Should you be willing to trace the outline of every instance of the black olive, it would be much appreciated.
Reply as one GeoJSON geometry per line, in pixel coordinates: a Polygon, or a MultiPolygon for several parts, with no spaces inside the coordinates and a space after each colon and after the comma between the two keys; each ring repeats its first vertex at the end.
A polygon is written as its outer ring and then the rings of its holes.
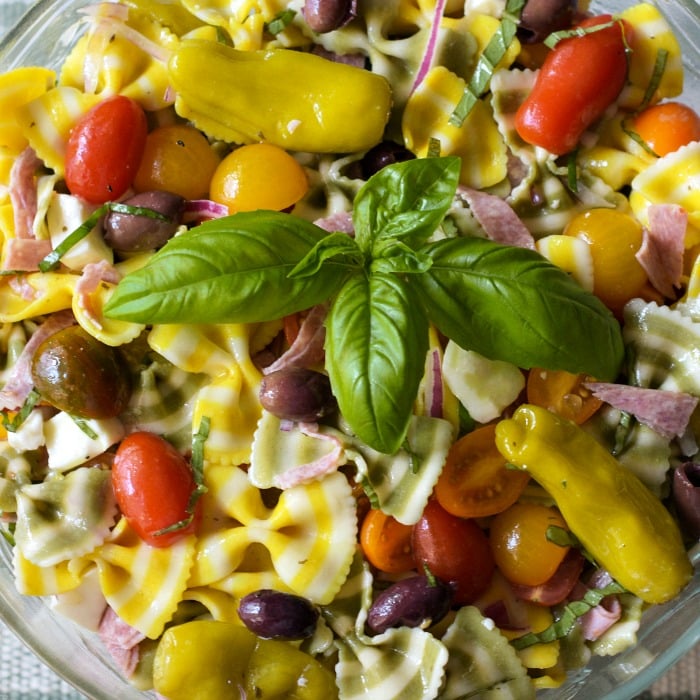
{"type": "Polygon", "coordinates": [[[310,369],[294,367],[276,371],[264,376],[260,386],[259,394],[261,405],[271,413],[283,419],[298,421],[313,422],[327,414],[336,407],[327,375],[310,369]]]}
{"type": "Polygon", "coordinates": [[[318,610],[307,600],[299,596],[268,589],[262,589],[244,596],[240,601],[238,611],[239,616],[247,628],[262,638],[271,639],[288,640],[303,639],[312,635],[315,629],[319,615],[318,610]]]}

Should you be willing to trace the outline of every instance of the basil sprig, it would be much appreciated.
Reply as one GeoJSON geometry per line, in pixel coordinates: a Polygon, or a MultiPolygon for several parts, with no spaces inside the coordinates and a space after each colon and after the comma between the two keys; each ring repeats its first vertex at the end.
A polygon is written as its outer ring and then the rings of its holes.
{"type": "Polygon", "coordinates": [[[485,239],[459,237],[430,241],[452,204],[461,170],[459,158],[421,158],[385,167],[365,184],[355,199],[353,217],[355,237],[328,232],[294,215],[265,211],[243,213],[207,222],[170,241],[142,268],[124,277],[104,309],[107,316],[143,323],[239,323],[272,320],[329,301],[326,329],[326,367],[342,414],[360,439],[380,452],[395,453],[403,444],[424,366],[429,322],[464,348],[526,368],[535,366],[587,373],[601,380],[615,378],[624,354],[619,325],[604,305],[535,251],[501,245],[485,239]]]}

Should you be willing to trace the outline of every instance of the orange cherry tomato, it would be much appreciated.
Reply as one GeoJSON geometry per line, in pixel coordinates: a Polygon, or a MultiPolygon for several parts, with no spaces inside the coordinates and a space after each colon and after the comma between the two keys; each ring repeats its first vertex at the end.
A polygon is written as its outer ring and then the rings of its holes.
{"type": "Polygon", "coordinates": [[[594,208],[577,215],[569,222],[564,230],[564,234],[577,237],[585,241],[590,247],[594,273],[593,292],[613,311],[618,313],[630,299],[640,295],[648,280],[647,274],[636,256],[643,243],[643,227],[635,218],[618,210],[606,208],[594,208]]]}
{"type": "Polygon", "coordinates": [[[571,547],[557,544],[547,538],[547,530],[551,525],[567,529],[566,522],[555,508],[535,503],[519,502],[494,517],[490,525],[490,545],[496,565],[505,577],[513,583],[528,586],[538,586],[549,580],[555,573],[571,547]]]}
{"type": "Polygon", "coordinates": [[[411,543],[412,527],[401,523],[391,516],[377,509],[371,509],[364,518],[360,531],[360,544],[365,557],[372,565],[381,571],[388,573],[404,573],[414,568],[413,552],[411,543]]]}
{"type": "Polygon", "coordinates": [[[691,142],[700,140],[700,116],[690,107],[684,104],[676,102],[665,102],[648,107],[636,116],[632,124],[632,128],[651,149],[659,157],[675,151],[691,142]]]}
{"type": "Polygon", "coordinates": [[[70,192],[94,204],[99,204],[119,199],[132,184],[142,157],[147,133],[147,123],[145,113],[138,103],[127,97],[119,95],[100,101],[78,121],[71,131],[66,145],[65,166],[65,181],[70,192]]]}
{"type": "Polygon", "coordinates": [[[489,424],[476,429],[465,435],[453,444],[447,456],[447,460],[435,487],[435,496],[442,507],[453,515],[465,518],[472,518],[490,516],[505,510],[517,500],[529,480],[529,476],[526,472],[508,468],[505,460],[495,445],[495,424],[489,424]]]}
{"type": "Polygon", "coordinates": [[[155,434],[143,431],[130,434],[120,444],[116,452],[112,467],[112,482],[117,502],[124,516],[135,531],[145,542],[154,547],[165,547],[196,530],[201,509],[196,507],[193,517],[188,510],[190,498],[196,487],[192,470],[183,455],[165,439],[155,434]],[[186,525],[168,532],[161,531],[188,520],[186,525]]]}
{"type": "Polygon", "coordinates": [[[303,168],[294,157],[281,148],[267,143],[256,143],[237,148],[224,158],[215,171],[210,186],[210,199],[228,206],[230,213],[260,209],[282,211],[296,204],[308,191],[308,179],[303,168]]]}
{"type": "Polygon", "coordinates": [[[208,196],[210,181],[219,163],[220,159],[205,136],[194,127],[182,124],[160,126],[149,133],[147,137],[142,160],[135,178],[134,185],[139,192],[154,190],[168,191],[190,200],[208,196]]]}
{"type": "Polygon", "coordinates": [[[528,375],[526,390],[528,402],[544,408],[580,425],[586,421],[599,409],[603,402],[585,388],[584,384],[595,380],[587,374],[574,374],[561,370],[549,370],[538,368],[532,368],[528,375]]]}

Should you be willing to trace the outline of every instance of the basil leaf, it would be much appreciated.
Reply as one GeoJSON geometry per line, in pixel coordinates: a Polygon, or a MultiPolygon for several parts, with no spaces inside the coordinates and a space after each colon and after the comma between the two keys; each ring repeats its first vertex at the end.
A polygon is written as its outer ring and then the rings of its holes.
{"type": "Polygon", "coordinates": [[[509,361],[524,369],[536,366],[578,373],[584,372],[602,380],[616,378],[624,352],[619,324],[598,298],[584,291],[565,273],[532,250],[501,245],[484,239],[457,238],[441,240],[420,250],[433,258],[433,265],[425,274],[412,276],[409,280],[418,287],[429,315],[440,331],[466,349],[472,349],[492,359],[509,361]]]}
{"type": "Polygon", "coordinates": [[[346,233],[338,232],[332,232],[317,243],[314,247],[298,264],[289,274],[290,277],[306,277],[317,273],[326,260],[341,257],[358,267],[362,266],[363,258],[362,254],[354,239],[346,233]]]}
{"type": "Polygon", "coordinates": [[[368,445],[381,452],[394,454],[404,442],[419,384],[422,377],[428,345],[428,321],[411,287],[398,276],[378,273],[369,276],[358,274],[348,280],[332,303],[326,322],[326,367],[342,414],[356,435],[368,445]]]}
{"type": "Polygon", "coordinates": [[[355,229],[355,238],[362,251],[380,258],[382,243],[387,239],[401,238],[409,246],[416,247],[424,243],[435,231],[451,206],[459,180],[461,160],[455,156],[442,158],[427,158],[405,161],[380,170],[368,180],[358,193],[354,201],[353,221],[355,229]]]}
{"type": "Polygon", "coordinates": [[[240,323],[273,320],[325,301],[339,289],[347,275],[346,266],[329,260],[311,277],[290,278],[289,273],[328,233],[307,221],[280,212],[256,211],[242,213],[206,222],[186,233],[172,239],[141,269],[128,275],[120,282],[105,308],[105,313],[110,317],[144,323],[240,323]]]}

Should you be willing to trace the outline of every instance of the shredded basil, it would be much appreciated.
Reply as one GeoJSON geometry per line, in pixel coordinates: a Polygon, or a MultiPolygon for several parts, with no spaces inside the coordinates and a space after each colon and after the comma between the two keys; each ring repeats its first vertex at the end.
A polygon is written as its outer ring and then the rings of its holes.
{"type": "Polygon", "coordinates": [[[614,581],[603,588],[587,590],[582,599],[570,602],[564,606],[558,619],[545,629],[538,633],[529,633],[510,641],[512,645],[519,650],[541,643],[548,643],[567,636],[575,624],[576,620],[600,604],[605,597],[626,592],[624,588],[618,583],[614,581]]]}
{"type": "Polygon", "coordinates": [[[7,541],[10,546],[14,547],[15,545],[14,531],[15,527],[14,523],[10,523],[5,526],[4,524],[0,524],[0,535],[7,541]]]}
{"type": "Polygon", "coordinates": [[[276,35],[283,31],[293,20],[296,14],[296,11],[292,9],[285,9],[287,10],[280,11],[270,22],[265,25],[265,29],[272,35],[276,35]]]}
{"type": "Polygon", "coordinates": [[[618,456],[624,452],[629,441],[632,429],[635,423],[635,418],[631,413],[622,411],[621,414],[620,419],[615,431],[615,441],[611,452],[614,456],[618,456]]]}
{"type": "Polygon", "coordinates": [[[428,157],[439,157],[441,154],[441,143],[439,139],[434,137],[429,138],[428,151],[428,157]]]}
{"type": "Polygon", "coordinates": [[[340,411],[354,433],[366,444],[383,453],[395,453],[404,442],[424,368],[430,324],[464,348],[525,368],[543,366],[610,379],[617,375],[624,354],[619,323],[597,297],[581,289],[569,276],[533,250],[501,245],[483,238],[456,237],[431,240],[453,203],[461,169],[459,157],[413,159],[385,167],[367,181],[355,198],[353,214],[354,238],[338,232],[329,233],[310,222],[289,214],[268,211],[246,212],[206,222],[169,241],[142,269],[125,276],[104,308],[107,316],[145,323],[241,323],[271,321],[324,302],[330,307],[326,320],[326,366],[340,411]]]}
{"type": "Polygon", "coordinates": [[[460,100],[449,119],[449,123],[460,128],[478,100],[487,90],[489,83],[497,65],[504,57],[515,37],[521,12],[526,0],[508,0],[500,25],[489,41],[479,58],[475,69],[460,100]]]}
{"type": "Polygon", "coordinates": [[[543,42],[548,48],[552,49],[562,40],[571,38],[582,37],[606,29],[615,25],[619,20],[613,19],[611,21],[588,27],[576,27],[569,29],[551,33],[543,42]]]}
{"type": "Polygon", "coordinates": [[[73,231],[40,262],[38,266],[41,272],[47,272],[56,268],[59,264],[62,257],[89,234],[103,216],[110,212],[114,212],[164,220],[169,219],[165,215],[152,209],[143,207],[133,206],[118,202],[107,202],[97,209],[77,228],[73,231]]]}
{"type": "Polygon", "coordinates": [[[74,422],[86,436],[92,440],[96,440],[98,438],[98,434],[94,431],[86,421],[86,420],[78,416],[72,415],[74,414],[69,414],[71,418],[74,422]]]}
{"type": "Polygon", "coordinates": [[[19,411],[11,418],[5,410],[1,412],[3,427],[9,432],[16,432],[27,418],[40,398],[40,394],[36,389],[32,388],[19,411]]]}

